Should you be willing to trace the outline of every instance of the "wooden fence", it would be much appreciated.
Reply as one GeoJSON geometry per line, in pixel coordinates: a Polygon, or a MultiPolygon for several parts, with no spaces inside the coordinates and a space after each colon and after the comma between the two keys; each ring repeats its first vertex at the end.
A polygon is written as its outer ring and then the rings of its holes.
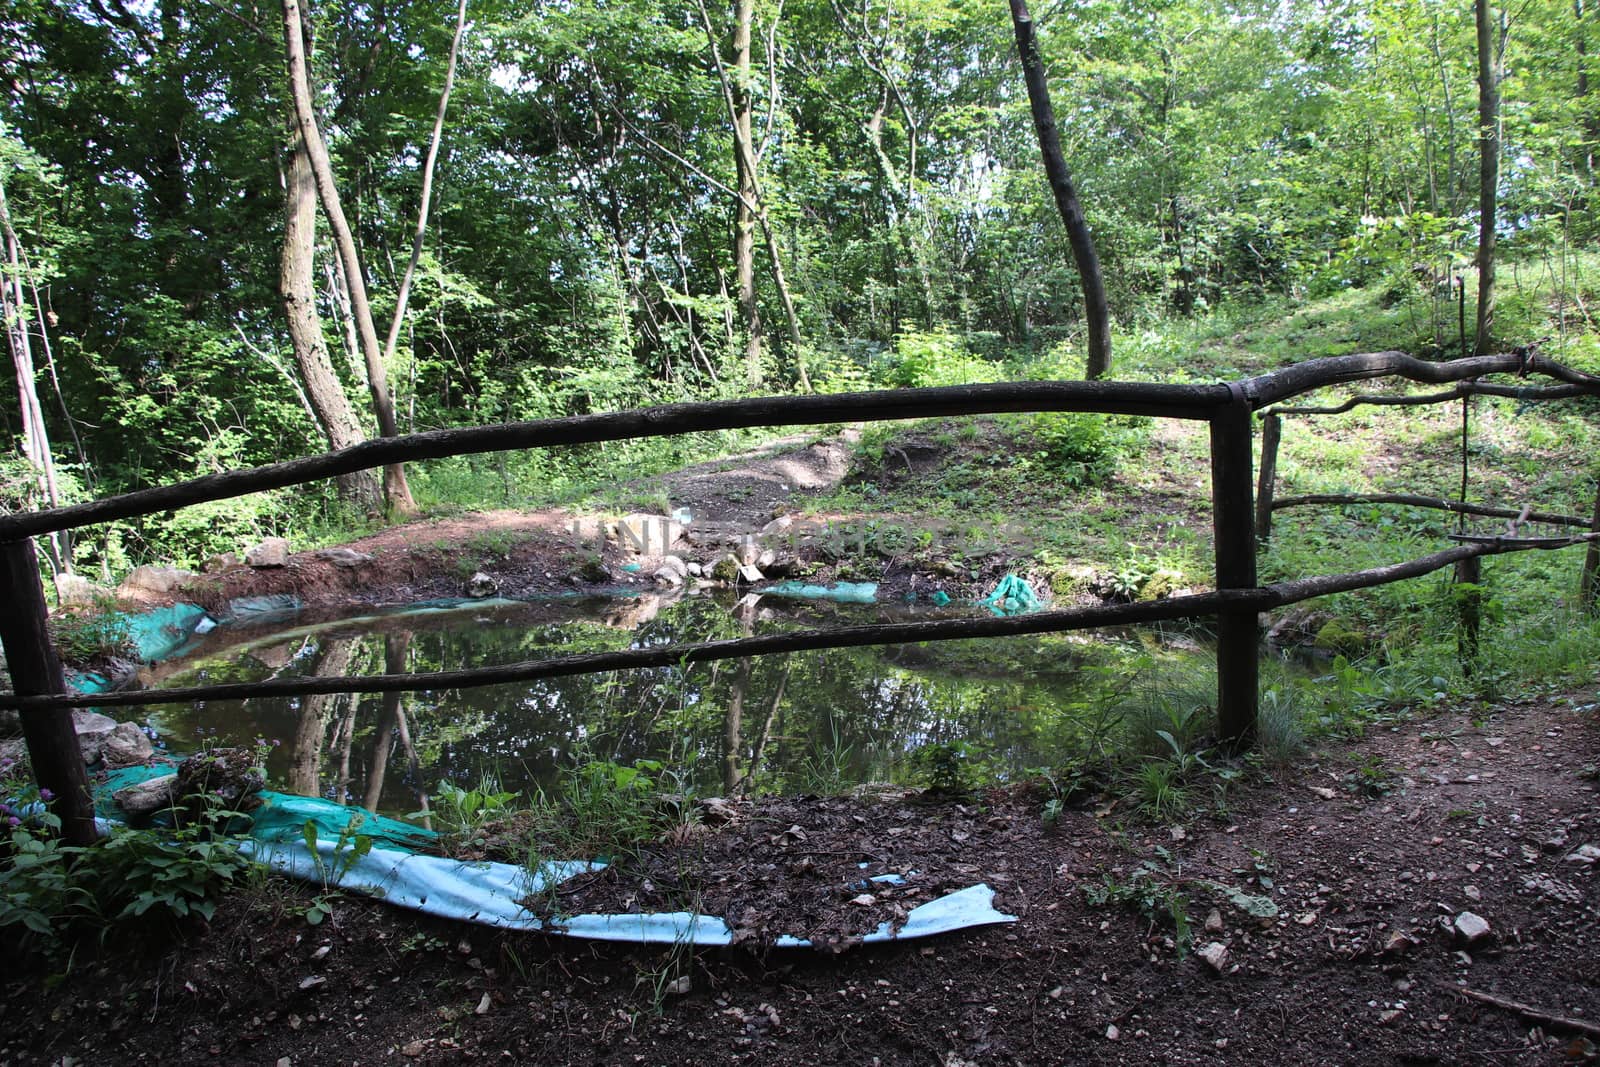
{"type": "MultiPolygon", "coordinates": [[[[347,449],[247,470],[233,471],[52,510],[0,517],[0,633],[15,691],[0,695],[0,706],[19,709],[36,780],[54,794],[66,837],[84,843],[95,836],[86,773],[67,708],[337,692],[364,693],[495,684],[555,676],[826,648],[1051,632],[1165,620],[1214,617],[1217,633],[1219,732],[1230,747],[1250,744],[1256,722],[1261,611],[1324,595],[1415,577],[1473,558],[1520,549],[1561,547],[1591,539],[1591,534],[1532,542],[1486,538],[1391,566],[1259,586],[1255,572],[1259,515],[1254,513],[1253,415],[1259,410],[1328,385],[1387,377],[1430,383],[1456,383],[1452,391],[1423,398],[1358,398],[1350,403],[1434,402],[1476,392],[1542,399],[1600,394],[1600,380],[1530,353],[1511,353],[1433,363],[1389,352],[1315,360],[1240,381],[1207,386],[1116,382],[1031,382],[682,404],[617,413],[448,430],[373,440],[347,449]],[[533,661],[465,671],[312,678],[95,695],[69,693],[48,635],[46,602],[31,538],[62,530],[121,520],[360,471],[398,462],[724,429],[1041,411],[1099,412],[1205,421],[1209,424],[1213,506],[1215,592],[1153,602],[1040,612],[1013,618],[959,619],[810,631],[533,661]],[[1538,374],[1562,384],[1533,389],[1476,382],[1482,375],[1538,374]]],[[[1269,519],[1275,444],[1264,451],[1262,499],[1269,519]]]]}

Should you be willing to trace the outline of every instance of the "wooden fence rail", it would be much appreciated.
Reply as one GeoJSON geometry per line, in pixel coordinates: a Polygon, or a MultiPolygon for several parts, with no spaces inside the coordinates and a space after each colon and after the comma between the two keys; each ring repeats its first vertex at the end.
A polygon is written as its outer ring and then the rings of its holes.
{"type": "Polygon", "coordinates": [[[1402,563],[1348,573],[1294,580],[1253,588],[1179,596],[1160,600],[1031,613],[1019,616],[898,623],[800,631],[689,644],[570,655],[479,668],[421,673],[278,678],[259,681],[92,694],[70,693],[30,696],[0,693],[0,708],[55,709],[82,707],[132,707],[176,703],[352,693],[373,694],[461,689],[629,669],[653,668],[824,649],[1028,635],[1209,617],[1228,611],[1254,614],[1334,593],[1373,587],[1438,571],[1467,559],[1512,552],[1567,547],[1588,541],[1589,535],[1529,542],[1486,539],[1402,563]]]}
{"type": "Polygon", "coordinates": [[[1225,743],[1239,747],[1250,743],[1256,723],[1260,611],[1297,600],[1412,577],[1460,561],[1515,548],[1498,542],[1465,544],[1417,561],[1351,574],[1308,578],[1266,587],[1257,587],[1251,413],[1325,385],[1387,377],[1480,388],[1470,380],[1492,373],[1538,374],[1565,383],[1541,394],[1600,394],[1600,380],[1532,354],[1518,352],[1435,363],[1389,351],[1316,360],[1236,382],[1211,386],[1120,382],[1031,382],[682,404],[625,412],[430,432],[375,440],[347,449],[242,471],[228,472],[62,508],[0,518],[0,633],[16,691],[0,698],[0,706],[19,707],[36,780],[55,794],[66,838],[80,844],[93,839],[94,829],[87,780],[66,707],[128,705],[278,692],[370,692],[492,684],[540,677],[832,647],[1043,632],[1210,615],[1218,620],[1218,724],[1225,743]],[[1076,411],[1206,420],[1210,428],[1216,592],[1160,602],[1042,613],[1011,619],[959,620],[783,634],[704,644],[583,656],[444,674],[317,679],[85,697],[70,695],[48,637],[46,607],[31,537],[92,524],[118,521],[398,463],[463,455],[737,428],[1041,411],[1076,411]]]}

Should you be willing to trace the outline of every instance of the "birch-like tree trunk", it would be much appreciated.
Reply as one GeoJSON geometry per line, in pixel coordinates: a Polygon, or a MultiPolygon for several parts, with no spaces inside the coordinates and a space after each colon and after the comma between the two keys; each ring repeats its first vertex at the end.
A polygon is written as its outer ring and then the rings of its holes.
{"type": "MultiPolygon", "coordinates": [[[[310,408],[331,449],[339,450],[367,440],[358,418],[332,367],[315,299],[314,270],[316,202],[315,182],[305,143],[296,124],[290,132],[291,149],[286,174],[286,207],[284,244],[280,267],[280,291],[284,304],[293,353],[310,408]]],[[[376,475],[369,470],[337,478],[340,497],[364,511],[377,510],[381,503],[381,491],[376,475]]]]}
{"type": "Polygon", "coordinates": [[[1475,354],[1483,355],[1491,352],[1494,308],[1497,195],[1500,144],[1499,127],[1499,55],[1495,38],[1493,12],[1488,0],[1475,0],[1478,60],[1480,177],[1479,190],[1480,229],[1477,259],[1478,284],[1475,354]]]}
{"type": "MultiPolygon", "coordinates": [[[[334,240],[334,246],[341,261],[351,303],[351,312],[367,371],[368,385],[381,436],[398,436],[398,426],[382,354],[353,232],[344,213],[330,158],[315,117],[304,38],[303,23],[298,0],[283,0],[286,61],[297,126],[307,151],[318,196],[334,240]]],[[[390,511],[401,517],[415,516],[417,509],[408,486],[403,464],[391,464],[384,469],[384,488],[390,511]]]]}
{"type": "MultiPolygon", "coordinates": [[[[0,315],[4,320],[8,344],[13,362],[21,416],[23,453],[34,473],[43,502],[53,508],[62,503],[52,451],[37,389],[28,320],[24,265],[20,240],[13,226],[3,181],[0,181],[0,234],[5,244],[5,277],[0,280],[0,315]]],[[[46,551],[55,574],[71,573],[70,543],[66,532],[59,532],[46,539],[46,551]]]]}
{"type": "Polygon", "coordinates": [[[754,258],[756,221],[754,207],[757,198],[753,133],[753,95],[750,90],[752,29],[754,14],[754,0],[735,0],[731,45],[733,56],[733,71],[731,80],[732,116],[736,171],[736,189],[733,249],[734,253],[737,295],[745,332],[745,359],[748,384],[754,390],[763,383],[762,353],[763,332],[756,291],[754,258]]]}

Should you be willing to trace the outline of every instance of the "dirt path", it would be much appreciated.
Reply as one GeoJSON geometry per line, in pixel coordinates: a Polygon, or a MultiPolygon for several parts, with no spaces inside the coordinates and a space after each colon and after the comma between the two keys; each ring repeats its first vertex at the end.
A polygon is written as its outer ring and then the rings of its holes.
{"type": "Polygon", "coordinates": [[[1577,1028],[1600,1022],[1600,876],[1596,765],[1600,763],[1600,722],[1592,689],[1561,700],[1457,711],[1394,725],[1237,788],[1208,816],[1177,828],[1151,825],[1128,808],[1068,810],[1054,827],[1042,821],[1040,796],[996,794],[961,803],[894,795],[869,804],[802,798],[748,803],[705,876],[822,878],[847,912],[853,890],[836,872],[794,871],[798,853],[872,856],[914,871],[912,893],[984,879],[1018,922],[896,947],[822,952],[650,950],[563,941],[435,922],[377,904],[343,900],[332,923],[313,929],[298,914],[304,895],[277,883],[228,899],[213,925],[166,954],[78,961],[62,985],[44,992],[33,974],[9,977],[0,1063],[322,1064],[466,1062],[653,1064],[1196,1064],[1557,1063],[1594,1054],[1577,1028]],[[1563,1027],[1465,998],[1470,989],[1573,1021],[1563,1027]],[[1169,893],[1181,898],[1194,942],[1181,956],[1166,908],[1169,893]],[[1482,917],[1489,932],[1471,941],[1466,911],[1482,917]]]}
{"type": "MultiPolygon", "coordinates": [[[[502,595],[526,596],[579,587],[625,586],[649,581],[622,570],[629,557],[616,537],[605,543],[604,515],[554,508],[529,511],[496,510],[393,526],[335,549],[294,553],[284,567],[256,569],[237,563],[191,581],[183,594],[207,606],[219,606],[237,598],[293,594],[313,609],[334,613],[344,607],[402,603],[460,595],[468,578],[480,571],[492,577],[502,595]],[[600,548],[605,571],[591,565],[600,548]]],[[[854,429],[825,439],[789,436],[740,455],[622,484],[622,494],[645,499],[657,496],[692,512],[687,541],[677,548],[682,555],[711,562],[742,536],[756,533],[776,515],[838,484],[847,472],[854,429]]]]}

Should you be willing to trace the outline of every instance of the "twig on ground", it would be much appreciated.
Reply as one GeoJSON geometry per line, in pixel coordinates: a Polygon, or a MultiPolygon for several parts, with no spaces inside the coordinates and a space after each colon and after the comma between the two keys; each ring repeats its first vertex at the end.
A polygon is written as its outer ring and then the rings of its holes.
{"type": "Polygon", "coordinates": [[[1527,1019],[1549,1026],[1596,1036],[1600,1036],[1600,1024],[1558,1015],[1522,1003],[1464,987],[1441,985],[1442,988],[1466,998],[1517,1013],[1527,1019]]]}

